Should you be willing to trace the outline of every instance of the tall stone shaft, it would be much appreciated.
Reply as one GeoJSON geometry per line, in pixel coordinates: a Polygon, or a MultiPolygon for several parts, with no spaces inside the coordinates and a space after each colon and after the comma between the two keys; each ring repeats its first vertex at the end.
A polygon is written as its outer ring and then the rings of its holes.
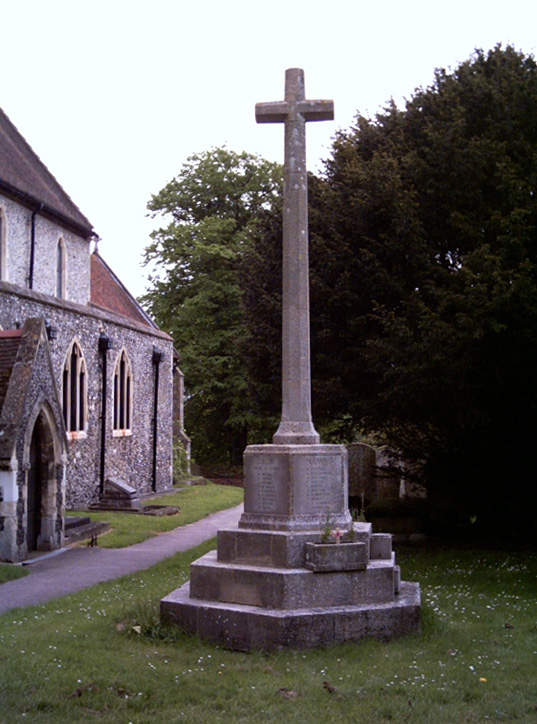
{"type": "Polygon", "coordinates": [[[294,68],[286,70],[285,83],[285,100],[281,102],[256,104],[256,119],[258,123],[284,123],[285,134],[284,167],[283,249],[282,290],[282,415],[280,424],[273,438],[273,444],[317,444],[321,440],[312,423],[311,401],[308,234],[308,207],[305,128],[306,121],[332,120],[334,116],[333,101],[305,99],[304,70],[294,68]]]}

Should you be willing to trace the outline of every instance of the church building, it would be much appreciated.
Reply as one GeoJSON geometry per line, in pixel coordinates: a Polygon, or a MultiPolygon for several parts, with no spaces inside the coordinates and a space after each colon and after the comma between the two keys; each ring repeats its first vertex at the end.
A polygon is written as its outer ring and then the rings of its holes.
{"type": "Polygon", "coordinates": [[[162,332],[133,298],[98,253],[94,228],[0,109],[0,560],[22,561],[33,551],[60,549],[64,540],[64,510],[85,508],[115,496],[124,502],[172,487],[172,429],[182,435],[182,377],[171,337],[162,332]]]}

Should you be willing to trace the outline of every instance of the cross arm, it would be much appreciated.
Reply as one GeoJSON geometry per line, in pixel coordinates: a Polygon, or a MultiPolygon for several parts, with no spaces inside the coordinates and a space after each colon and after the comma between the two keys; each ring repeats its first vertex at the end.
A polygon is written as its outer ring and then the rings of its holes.
{"type": "Polygon", "coordinates": [[[281,123],[286,121],[289,111],[289,104],[284,101],[272,102],[256,103],[255,110],[256,121],[259,123],[281,123]]]}
{"type": "MultiPolygon", "coordinates": [[[[300,114],[304,121],[321,121],[334,119],[334,106],[333,101],[329,100],[305,100],[298,101],[294,107],[296,113],[300,114]]],[[[255,109],[256,121],[259,123],[282,123],[287,120],[292,109],[292,105],[286,101],[257,103],[255,109]]]]}
{"type": "Polygon", "coordinates": [[[297,112],[302,115],[305,121],[315,121],[334,120],[334,104],[332,100],[302,100],[297,103],[297,112]]]}

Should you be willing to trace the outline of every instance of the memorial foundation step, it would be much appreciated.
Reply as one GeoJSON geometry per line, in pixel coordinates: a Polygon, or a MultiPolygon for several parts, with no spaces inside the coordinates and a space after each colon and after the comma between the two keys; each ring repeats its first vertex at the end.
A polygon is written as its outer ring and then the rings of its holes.
{"type": "Polygon", "coordinates": [[[191,598],[189,582],[175,590],[160,602],[161,621],[178,625],[187,632],[228,648],[241,651],[257,650],[270,651],[284,648],[305,649],[315,647],[326,647],[350,641],[358,641],[366,636],[387,640],[419,631],[420,620],[420,600],[419,583],[402,582],[399,595],[389,602],[292,610],[270,609],[240,604],[223,603],[191,598]]]}
{"type": "Polygon", "coordinates": [[[221,602],[237,603],[263,607],[287,609],[301,609],[310,607],[355,605],[359,603],[387,602],[395,600],[395,559],[370,561],[365,570],[316,572],[303,568],[292,569],[286,568],[281,569],[222,563],[218,561],[216,551],[211,551],[192,564],[190,570],[191,594],[193,598],[221,602]]]}
{"type": "MultiPolygon", "coordinates": [[[[301,532],[236,529],[220,529],[217,534],[218,560],[222,562],[245,564],[282,568],[300,568],[305,566],[305,559],[306,544],[320,542],[321,536],[318,530],[301,532]]],[[[370,558],[370,542],[374,541],[375,551],[380,547],[375,543],[378,538],[377,534],[371,534],[371,523],[354,523],[351,539],[356,542],[360,542],[366,544],[366,558],[370,558]]],[[[383,546],[383,556],[388,560],[391,556],[391,542],[383,546]]],[[[377,553],[374,557],[383,557],[377,553]]]]}

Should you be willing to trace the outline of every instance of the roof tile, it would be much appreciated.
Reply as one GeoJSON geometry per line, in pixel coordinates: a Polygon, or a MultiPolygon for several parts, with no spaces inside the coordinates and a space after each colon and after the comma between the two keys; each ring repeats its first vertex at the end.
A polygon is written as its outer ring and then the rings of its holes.
{"type": "Polygon", "coordinates": [[[104,261],[95,251],[91,256],[91,283],[90,300],[92,304],[116,313],[142,324],[155,328],[157,327],[104,261]]]}

